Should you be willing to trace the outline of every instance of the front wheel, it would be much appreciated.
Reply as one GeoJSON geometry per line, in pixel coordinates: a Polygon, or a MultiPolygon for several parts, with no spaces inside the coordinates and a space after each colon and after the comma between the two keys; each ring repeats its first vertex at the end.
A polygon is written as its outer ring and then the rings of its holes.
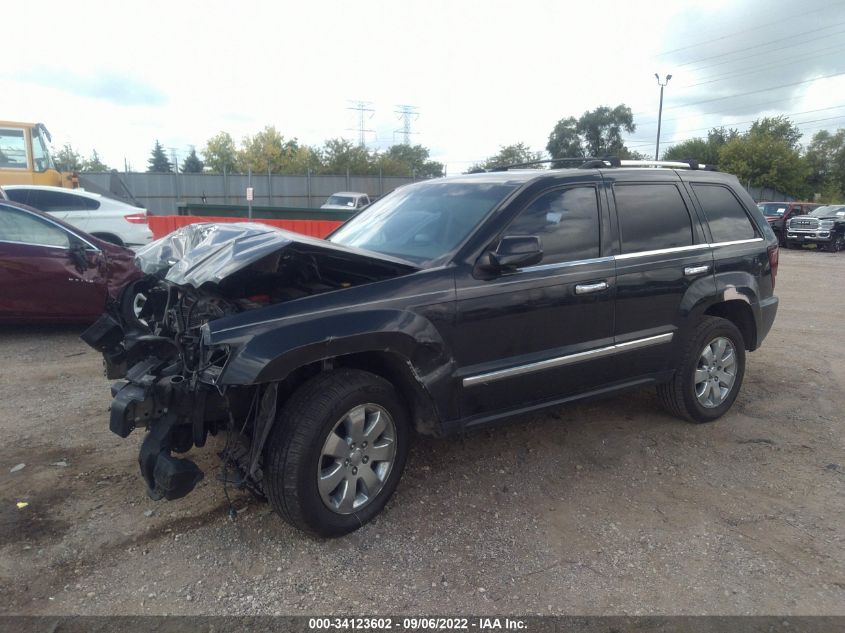
{"type": "Polygon", "coordinates": [[[698,325],[684,348],[681,361],[672,379],[667,383],[658,386],[658,395],[665,408],[676,416],[698,423],[716,420],[728,411],[737,397],[744,377],[745,361],[745,349],[742,334],[732,322],[718,317],[705,317],[698,325]]]}
{"type": "Polygon", "coordinates": [[[292,395],[279,414],[264,451],[266,488],[271,505],[280,515],[297,528],[323,536],[338,536],[358,529],[381,511],[396,488],[404,467],[409,447],[410,425],[405,405],[389,382],[369,372],[350,369],[339,369],[320,374],[305,384],[292,395]]]}

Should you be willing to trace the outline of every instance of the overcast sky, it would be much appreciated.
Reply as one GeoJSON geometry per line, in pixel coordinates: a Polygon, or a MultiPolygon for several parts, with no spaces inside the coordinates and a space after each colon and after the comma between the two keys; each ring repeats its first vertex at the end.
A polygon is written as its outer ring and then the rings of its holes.
{"type": "Polygon", "coordinates": [[[400,141],[397,104],[416,106],[412,142],[424,144],[453,174],[496,152],[499,146],[522,141],[541,151],[556,121],[602,105],[628,104],[639,128],[627,141],[636,150],[653,153],[659,92],[654,73],[674,75],[665,91],[662,148],[720,125],[745,129],[753,118],[786,113],[806,131],[805,142],[819,129],[845,127],[845,2],[812,0],[533,2],[466,1],[240,2],[47,2],[4,5],[4,58],[0,68],[1,119],[45,122],[57,147],[68,141],[86,156],[95,147],[108,165],[122,169],[125,158],[134,170],[144,170],[155,138],[184,157],[190,144],[201,150],[208,138],[223,129],[238,140],[272,123],[285,135],[313,145],[339,135],[358,141],[356,114],[347,108],[356,100],[369,102],[374,111],[366,121],[368,147],[383,148],[400,141]]]}

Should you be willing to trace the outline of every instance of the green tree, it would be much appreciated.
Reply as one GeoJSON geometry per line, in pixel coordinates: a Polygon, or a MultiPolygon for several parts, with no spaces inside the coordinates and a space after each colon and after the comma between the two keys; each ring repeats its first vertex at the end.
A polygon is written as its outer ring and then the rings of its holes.
{"type": "Polygon", "coordinates": [[[557,123],[550,134],[546,149],[552,157],[580,157],[588,155],[597,157],[612,155],[622,158],[629,158],[634,154],[626,147],[622,138],[622,131],[632,133],[636,130],[631,109],[623,103],[613,108],[602,106],[590,111],[585,112],[577,119],[570,117],[562,119],[557,123]]]}
{"type": "Polygon", "coordinates": [[[273,126],[266,126],[263,130],[253,135],[244,138],[239,153],[239,165],[242,170],[251,169],[255,172],[265,172],[269,170],[273,173],[303,173],[310,167],[313,162],[310,155],[312,151],[309,147],[300,146],[296,138],[286,140],[282,134],[273,126]]]}
{"type": "Polygon", "coordinates": [[[363,175],[378,173],[378,168],[374,157],[367,148],[342,138],[328,139],[320,152],[321,160],[321,173],[330,174],[345,174],[348,169],[351,174],[363,175]]]}
{"type": "Polygon", "coordinates": [[[163,147],[157,139],[148,162],[148,173],[170,173],[173,171],[173,167],[166,155],[163,147]]]}
{"type": "Polygon", "coordinates": [[[662,157],[663,160],[685,160],[692,159],[707,165],[717,165],[719,161],[719,153],[722,147],[730,140],[737,137],[738,133],[736,129],[727,130],[722,127],[710,129],[706,138],[691,139],[675,145],[665,151],[662,157]]]}
{"type": "Polygon", "coordinates": [[[194,147],[191,147],[191,150],[189,154],[183,161],[181,168],[181,173],[201,173],[203,170],[204,164],[199,158],[194,147]]]}
{"type": "Polygon", "coordinates": [[[82,161],[81,171],[88,172],[99,173],[112,171],[111,168],[102,162],[96,149],[94,149],[91,156],[89,158],[82,161]]]}
{"type": "Polygon", "coordinates": [[[421,145],[414,145],[398,144],[390,147],[376,157],[384,175],[406,176],[411,175],[420,178],[430,178],[444,176],[444,165],[439,162],[429,160],[430,154],[429,150],[421,145]]]}
{"type": "Polygon", "coordinates": [[[60,171],[79,171],[82,167],[82,160],[81,156],[69,143],[65,143],[60,150],[53,152],[53,159],[57,169],[60,171]]]}
{"type": "Polygon", "coordinates": [[[833,133],[823,130],[816,133],[807,149],[806,158],[810,172],[808,178],[808,184],[812,193],[819,193],[825,202],[837,201],[842,199],[842,194],[845,190],[845,129],[840,129],[833,133]]]}
{"type": "Polygon", "coordinates": [[[719,166],[720,170],[736,175],[742,184],[749,184],[756,187],[766,187],[778,190],[787,195],[798,197],[806,195],[808,189],[806,180],[810,170],[807,162],[800,154],[798,147],[800,132],[789,122],[779,121],[780,117],[774,119],[763,119],[756,121],[746,133],[738,135],[724,144],[719,153],[719,166]]]}
{"type": "MultiPolygon", "coordinates": [[[[507,146],[501,146],[498,153],[485,159],[484,161],[474,164],[468,171],[468,173],[475,173],[499,167],[528,163],[542,159],[542,152],[536,152],[531,150],[529,146],[522,142],[518,142],[507,146]]],[[[529,168],[540,169],[544,168],[543,164],[528,165],[529,168]]]]}
{"type": "Polygon", "coordinates": [[[221,132],[209,139],[203,151],[205,166],[212,172],[219,173],[236,171],[238,167],[238,153],[233,139],[229,133],[221,132]]]}

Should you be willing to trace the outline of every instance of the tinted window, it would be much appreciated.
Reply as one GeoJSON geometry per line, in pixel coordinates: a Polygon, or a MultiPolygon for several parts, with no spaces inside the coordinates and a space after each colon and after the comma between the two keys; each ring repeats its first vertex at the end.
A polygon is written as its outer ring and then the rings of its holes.
{"type": "Polygon", "coordinates": [[[399,188],[368,206],[336,231],[329,239],[335,243],[391,255],[421,263],[432,262],[452,252],[477,226],[517,185],[512,183],[429,181],[399,188]]]}
{"type": "Polygon", "coordinates": [[[534,235],[540,238],[544,254],[542,264],[599,257],[599,212],[596,189],[592,187],[575,187],[543,194],[517,216],[506,231],[506,235],[534,235]]]}
{"type": "Polygon", "coordinates": [[[63,229],[29,213],[0,204],[0,241],[56,246],[68,248],[70,244],[69,236],[63,229]]]}
{"type": "Polygon", "coordinates": [[[23,189],[12,189],[7,191],[8,196],[13,201],[28,205],[40,210],[49,212],[66,211],[93,210],[99,208],[100,203],[96,200],[70,193],[46,190],[21,188],[23,189]]]}
{"type": "Polygon", "coordinates": [[[707,185],[693,184],[692,187],[706,217],[711,231],[713,242],[720,242],[756,238],[756,233],[742,205],[728,188],[716,185],[707,185]]]}
{"type": "Polygon", "coordinates": [[[690,215],[678,189],[674,184],[619,184],[614,186],[614,193],[618,214],[623,253],[647,251],[691,245],[693,240],[690,215]]]}

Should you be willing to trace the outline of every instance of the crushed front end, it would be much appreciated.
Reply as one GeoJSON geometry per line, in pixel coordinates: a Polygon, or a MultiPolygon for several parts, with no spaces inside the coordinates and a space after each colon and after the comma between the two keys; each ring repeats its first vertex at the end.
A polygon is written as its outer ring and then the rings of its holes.
{"type": "Polygon", "coordinates": [[[405,264],[382,260],[328,243],[257,224],[192,224],[137,251],[136,263],[146,275],[127,284],[109,305],[107,311],[81,336],[84,341],[103,354],[107,377],[113,379],[109,429],[124,439],[140,426],[147,430],[138,457],[150,498],[173,500],[187,495],[204,476],[195,462],[178,455],[205,444],[208,437],[224,430],[227,440],[221,455],[224,463],[223,480],[262,494],[261,450],[275,419],[277,399],[282,397],[278,383],[255,384],[251,381],[226,380],[224,375],[239,345],[252,338],[249,326],[236,343],[212,344],[209,323],[253,311],[259,324],[272,306],[395,276],[413,269],[405,264]]]}

